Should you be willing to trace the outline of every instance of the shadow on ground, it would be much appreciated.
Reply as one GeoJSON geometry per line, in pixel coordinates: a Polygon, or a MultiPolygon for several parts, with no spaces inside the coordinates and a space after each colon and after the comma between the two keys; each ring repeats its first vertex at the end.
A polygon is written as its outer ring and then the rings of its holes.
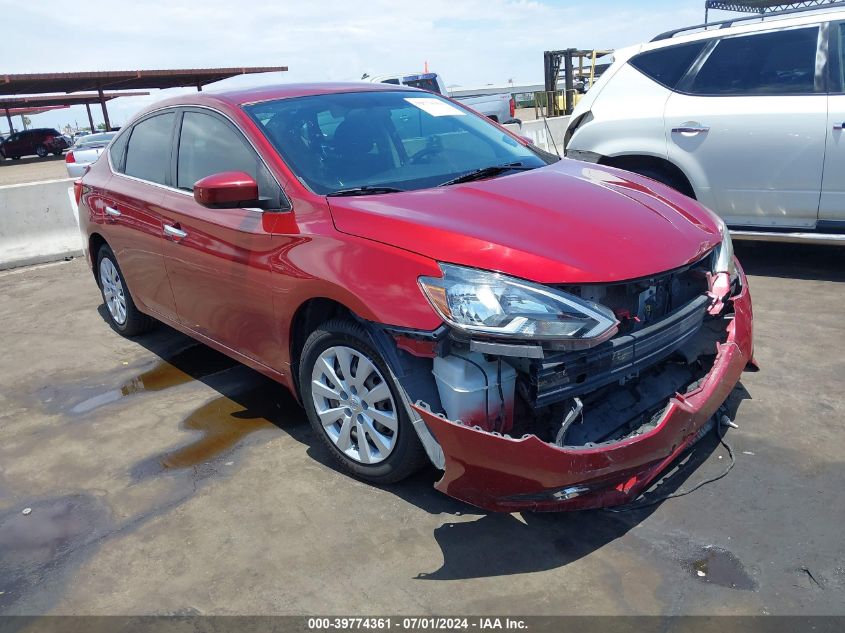
{"type": "MultiPolygon", "coordinates": [[[[433,535],[442,551],[444,563],[441,568],[431,573],[422,572],[416,577],[429,580],[448,580],[509,575],[557,568],[578,560],[623,535],[654,512],[659,504],[620,513],[593,511],[557,514],[525,513],[520,515],[488,513],[448,497],[432,488],[441,473],[430,466],[408,480],[381,488],[430,514],[457,517],[436,528],[433,535]]],[[[206,431],[202,438],[187,446],[146,460],[132,467],[132,478],[137,481],[169,469],[201,466],[227,454],[250,429],[262,428],[272,424],[306,446],[309,457],[329,468],[334,468],[333,458],[313,434],[302,409],[284,388],[260,374],[239,366],[245,372],[246,380],[221,381],[218,370],[237,365],[224,356],[167,327],[161,327],[153,333],[135,340],[184,377],[205,383],[220,392],[220,398],[200,408],[185,421],[186,427],[206,431]]],[[[668,474],[651,488],[642,499],[650,501],[678,491],[689,479],[690,485],[715,473],[700,468],[720,444],[714,432],[706,436],[668,470],[668,474]]],[[[730,414],[733,418],[742,400],[750,397],[740,383],[728,401],[730,414]]],[[[218,471],[213,467],[206,470],[209,475],[218,471]]]]}
{"type": "Polygon", "coordinates": [[[837,246],[802,244],[749,242],[738,241],[734,243],[735,252],[747,275],[807,280],[830,281],[845,282],[845,248],[837,246]]]}

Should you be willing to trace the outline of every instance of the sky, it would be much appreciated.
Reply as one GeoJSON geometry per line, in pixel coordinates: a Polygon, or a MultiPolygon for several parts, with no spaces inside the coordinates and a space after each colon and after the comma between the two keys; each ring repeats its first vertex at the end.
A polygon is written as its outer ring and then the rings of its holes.
{"type": "MultiPolygon", "coordinates": [[[[479,87],[488,84],[534,84],[543,82],[543,50],[570,48],[619,48],[651,39],[659,32],[704,21],[704,0],[431,0],[397,2],[393,0],[276,0],[268,2],[217,0],[190,2],[182,0],[29,0],[0,0],[4,36],[0,40],[0,73],[93,71],[285,65],[289,72],[233,78],[210,86],[208,90],[276,83],[320,81],[356,81],[365,73],[372,75],[422,72],[425,63],[450,86],[479,87]]],[[[153,91],[149,97],[119,99],[108,103],[111,124],[119,126],[145,105],[187,89],[153,91]]],[[[83,105],[32,116],[32,125],[62,127],[65,123],[88,125],[83,105]]],[[[98,106],[92,106],[96,124],[103,120],[98,106]]],[[[712,20],[731,16],[715,11],[712,20]]],[[[5,121],[0,117],[0,130],[7,131],[5,121]]]]}

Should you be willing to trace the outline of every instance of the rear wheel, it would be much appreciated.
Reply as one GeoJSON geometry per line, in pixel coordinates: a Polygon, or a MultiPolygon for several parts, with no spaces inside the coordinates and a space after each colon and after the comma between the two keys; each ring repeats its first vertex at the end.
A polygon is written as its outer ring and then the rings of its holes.
{"type": "Polygon", "coordinates": [[[43,145],[38,145],[36,148],[36,153],[40,158],[44,158],[48,155],[48,151],[46,147],[43,145]]]}
{"type": "Polygon", "coordinates": [[[103,245],[98,252],[97,261],[98,277],[101,291],[106,309],[108,321],[113,329],[127,337],[135,336],[148,331],[156,324],[155,320],[139,311],[135,305],[113,253],[109,246],[103,245]]]}
{"type": "Polygon", "coordinates": [[[299,376],[303,403],[312,426],[342,469],[361,479],[378,484],[392,483],[405,478],[425,464],[425,453],[385,362],[371,346],[366,332],[359,325],[343,320],[333,320],[324,324],[309,336],[303,349],[299,376]]]}

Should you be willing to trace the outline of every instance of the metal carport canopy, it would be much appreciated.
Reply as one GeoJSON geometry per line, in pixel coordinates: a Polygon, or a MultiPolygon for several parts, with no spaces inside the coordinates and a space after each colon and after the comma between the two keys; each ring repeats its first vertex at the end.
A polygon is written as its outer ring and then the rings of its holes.
{"type": "Polygon", "coordinates": [[[0,95],[14,95],[59,92],[67,93],[90,90],[164,89],[178,87],[201,87],[214,82],[240,75],[273,72],[283,72],[288,70],[287,66],[259,67],[152,70],[82,72],[21,74],[0,74],[0,95]]]}
{"type": "Polygon", "coordinates": [[[11,97],[7,96],[0,96],[0,112],[4,110],[11,133],[12,127],[11,117],[16,115],[35,114],[49,110],[69,107],[75,105],[85,105],[91,130],[95,130],[90,108],[90,104],[101,103],[120,97],[131,97],[146,96],[151,93],[144,91],[137,91],[133,92],[116,92],[64,94],[54,95],[32,95],[11,97]]]}
{"type": "Polygon", "coordinates": [[[111,129],[103,90],[162,89],[181,87],[195,87],[200,91],[204,85],[240,75],[288,71],[287,66],[264,66],[256,67],[116,71],[17,74],[0,74],[0,95],[17,95],[51,93],[69,93],[96,89],[102,109],[106,131],[111,129]]]}

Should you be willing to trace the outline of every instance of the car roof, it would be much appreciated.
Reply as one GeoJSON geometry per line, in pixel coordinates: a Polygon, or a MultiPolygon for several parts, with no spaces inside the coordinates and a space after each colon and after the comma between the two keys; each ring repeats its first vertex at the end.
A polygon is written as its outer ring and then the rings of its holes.
{"type": "Polygon", "coordinates": [[[687,34],[679,34],[673,37],[650,42],[642,45],[641,50],[650,50],[685,43],[726,37],[733,35],[746,34],[769,30],[809,25],[815,25],[830,21],[845,20],[845,10],[817,11],[804,14],[780,16],[774,15],[758,21],[743,21],[731,26],[694,31],[687,34]]]}
{"type": "Polygon", "coordinates": [[[397,91],[421,92],[417,89],[400,85],[363,82],[336,82],[332,83],[308,83],[280,84],[233,90],[196,92],[170,98],[153,104],[144,110],[141,114],[164,107],[180,105],[198,105],[217,106],[221,104],[236,107],[256,103],[281,99],[324,94],[358,92],[397,91]]]}

